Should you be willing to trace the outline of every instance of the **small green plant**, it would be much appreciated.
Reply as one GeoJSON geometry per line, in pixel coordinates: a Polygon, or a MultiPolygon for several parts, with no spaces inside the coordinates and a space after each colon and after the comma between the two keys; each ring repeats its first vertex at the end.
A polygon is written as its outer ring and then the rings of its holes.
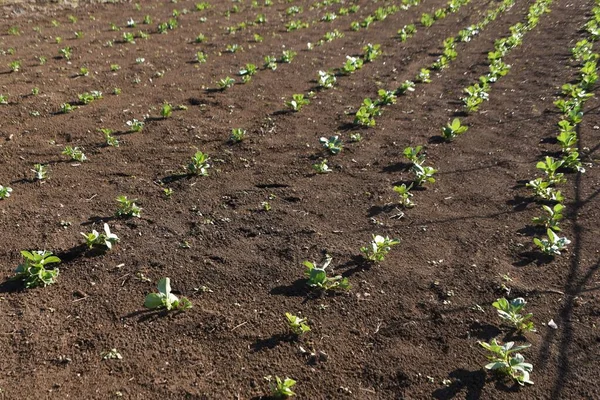
{"type": "Polygon", "coordinates": [[[113,130],[106,128],[100,128],[99,131],[103,134],[105,139],[106,145],[114,147],[119,147],[119,142],[113,135],[112,137],[113,131],[113,130]]]}
{"type": "Polygon", "coordinates": [[[420,20],[421,24],[425,27],[429,27],[433,25],[435,21],[434,17],[430,14],[426,13],[423,13],[420,20]]]}
{"type": "Polygon", "coordinates": [[[356,57],[346,56],[346,61],[342,67],[341,70],[344,74],[350,74],[362,68],[363,66],[363,60],[360,58],[356,57]]]}
{"type": "Polygon", "coordinates": [[[399,186],[394,186],[393,189],[400,197],[401,201],[401,205],[406,208],[411,208],[415,206],[415,203],[410,199],[414,196],[413,195],[410,191],[413,186],[412,182],[408,187],[405,183],[399,186]]]}
{"type": "Polygon", "coordinates": [[[415,79],[416,82],[425,83],[429,83],[431,82],[430,71],[429,69],[425,68],[421,68],[415,79]]]}
{"type": "Polygon", "coordinates": [[[83,152],[79,147],[76,147],[66,146],[62,153],[63,154],[68,156],[71,160],[75,161],[82,162],[87,160],[87,158],[83,152]]]}
{"type": "Polygon", "coordinates": [[[61,262],[61,260],[50,252],[45,250],[43,251],[21,251],[21,254],[25,260],[24,263],[20,264],[15,271],[16,275],[11,279],[23,281],[26,288],[44,287],[56,282],[56,279],[59,274],[59,268],[46,269],[46,265],[53,264],[57,264],[61,262]]]}
{"type": "Polygon", "coordinates": [[[244,66],[244,67],[240,69],[239,74],[241,76],[252,76],[256,74],[258,70],[257,66],[254,64],[249,63],[244,66]]]}
{"type": "Polygon", "coordinates": [[[241,128],[233,128],[231,132],[230,140],[235,143],[243,141],[246,137],[247,135],[245,130],[241,128]]]}
{"type": "Polygon", "coordinates": [[[421,164],[424,162],[425,158],[425,153],[423,150],[423,146],[417,146],[415,147],[407,147],[403,150],[403,154],[405,158],[406,158],[413,164],[421,164]]]}
{"type": "Polygon", "coordinates": [[[334,135],[329,138],[321,137],[319,140],[323,147],[328,150],[331,154],[335,155],[339,154],[342,150],[343,148],[343,144],[341,140],[338,135],[334,135]]]}
{"type": "Polygon", "coordinates": [[[67,60],[70,60],[72,56],[72,51],[71,47],[64,47],[66,48],[61,48],[59,51],[59,55],[67,60]]]}
{"type": "Polygon", "coordinates": [[[306,268],[305,275],[308,279],[307,284],[309,287],[324,290],[333,290],[337,289],[344,290],[348,290],[350,286],[348,279],[339,275],[332,277],[327,276],[326,268],[330,265],[332,258],[328,255],[326,255],[325,260],[320,268],[316,263],[305,261],[302,263],[306,268]]]}
{"type": "Polygon", "coordinates": [[[164,188],[163,190],[163,194],[164,194],[166,198],[171,198],[174,192],[174,190],[170,188],[164,188]]]}
{"type": "Polygon", "coordinates": [[[285,314],[289,329],[295,335],[299,336],[311,330],[309,325],[306,323],[307,319],[299,317],[290,313],[286,312],[285,314]]]}
{"type": "Polygon", "coordinates": [[[197,175],[202,176],[208,176],[208,171],[207,171],[210,166],[209,161],[210,159],[207,154],[200,151],[197,151],[192,158],[190,162],[187,166],[187,170],[189,174],[197,175]]]}
{"type": "Polygon", "coordinates": [[[90,250],[95,246],[102,246],[107,248],[110,250],[114,244],[116,244],[119,240],[118,236],[110,231],[109,225],[106,223],[104,223],[104,233],[99,233],[95,230],[92,230],[92,232],[87,234],[82,232],[80,234],[84,236],[86,244],[90,250]]]}
{"type": "Polygon", "coordinates": [[[329,167],[327,163],[327,159],[324,159],[312,165],[313,169],[319,174],[323,174],[328,173],[332,171],[329,167]]]}
{"type": "Polygon", "coordinates": [[[372,240],[369,246],[362,247],[360,250],[368,260],[377,263],[383,261],[385,257],[389,252],[391,250],[391,246],[399,244],[401,242],[397,239],[390,239],[388,236],[384,237],[380,235],[373,235],[372,240]]]}
{"type": "Polygon", "coordinates": [[[232,78],[228,76],[224,78],[219,80],[217,83],[218,88],[223,91],[231,87],[235,84],[235,79],[232,78]]]}
{"type": "Polygon", "coordinates": [[[416,32],[416,26],[413,24],[408,24],[410,25],[406,25],[401,29],[397,32],[399,39],[403,42],[404,42],[414,35],[416,32]]]}
{"type": "Polygon", "coordinates": [[[284,63],[291,63],[297,54],[295,51],[289,50],[284,50],[281,57],[281,62],[284,63]]]}
{"type": "Polygon", "coordinates": [[[318,79],[318,83],[319,87],[327,89],[329,88],[333,88],[336,82],[336,77],[332,74],[328,72],[320,70],[318,73],[319,77],[318,79]]]}
{"type": "Polygon", "coordinates": [[[121,195],[116,198],[118,205],[115,215],[119,217],[136,217],[140,218],[141,207],[137,206],[135,202],[138,199],[129,200],[125,195],[121,195]]]}
{"type": "Polygon", "coordinates": [[[270,375],[264,378],[269,381],[269,385],[272,397],[279,399],[284,399],[295,395],[291,388],[297,383],[295,380],[288,378],[282,379],[277,376],[273,379],[270,375]]]}
{"type": "Polygon", "coordinates": [[[60,112],[64,114],[70,113],[71,112],[77,108],[77,107],[72,105],[69,103],[63,103],[60,108],[60,112]]]}
{"type": "Polygon", "coordinates": [[[415,89],[415,84],[413,81],[407,80],[403,82],[401,86],[396,90],[396,94],[400,95],[405,94],[408,92],[413,92],[415,89]]]}
{"type": "Polygon", "coordinates": [[[447,124],[448,125],[442,128],[442,137],[447,141],[451,141],[459,135],[465,133],[468,129],[468,127],[464,125],[461,125],[459,118],[454,118],[452,122],[447,124]]]}
{"type": "Polygon", "coordinates": [[[547,181],[542,178],[537,178],[534,180],[529,181],[526,185],[526,187],[533,189],[534,194],[538,199],[560,202],[564,200],[562,193],[554,188],[551,183],[547,181]]]}
{"type": "Polygon", "coordinates": [[[418,163],[414,163],[411,170],[415,175],[414,185],[418,186],[422,186],[425,182],[433,183],[437,180],[432,176],[438,171],[432,167],[428,166],[424,166],[418,163]]]}
{"type": "Polygon", "coordinates": [[[520,314],[527,302],[522,298],[516,298],[510,301],[504,298],[501,298],[492,303],[492,306],[497,309],[498,315],[503,319],[511,323],[516,328],[518,332],[535,332],[534,323],[528,320],[534,315],[531,313],[524,315],[520,314]]]}
{"type": "Polygon", "coordinates": [[[375,127],[376,123],[375,117],[380,116],[382,113],[381,109],[378,104],[378,102],[375,102],[369,98],[365,98],[362,105],[356,112],[354,120],[354,124],[359,125],[370,127],[375,127]]]}
{"type": "Polygon", "coordinates": [[[230,53],[235,53],[241,50],[242,48],[240,45],[236,44],[228,44],[226,47],[225,52],[230,53]]]}
{"type": "Polygon", "coordinates": [[[7,187],[0,185],[0,200],[3,200],[9,197],[10,197],[11,193],[12,193],[13,189],[9,187],[7,187]]]}
{"type": "Polygon", "coordinates": [[[379,89],[378,91],[378,95],[379,97],[377,101],[377,105],[388,105],[395,104],[396,102],[396,95],[394,91],[390,91],[383,89],[379,89]]]}
{"type": "Polygon", "coordinates": [[[34,168],[30,170],[35,173],[34,174],[34,179],[39,180],[44,180],[47,178],[48,174],[48,168],[46,165],[42,164],[34,164],[34,168]]]}
{"type": "Polygon", "coordinates": [[[272,56],[269,55],[264,57],[264,64],[265,68],[270,69],[274,72],[277,68],[277,59],[273,56],[272,56]]]}
{"type": "Polygon", "coordinates": [[[560,255],[562,251],[566,250],[567,245],[572,242],[565,237],[561,237],[556,234],[552,229],[548,228],[546,234],[547,232],[547,238],[534,238],[533,241],[536,246],[546,255],[560,255]]]}
{"type": "Polygon", "coordinates": [[[563,161],[555,159],[547,155],[544,160],[537,163],[536,166],[537,169],[541,169],[546,174],[546,178],[549,183],[553,185],[565,182],[564,174],[556,172],[563,166],[563,161]]]}
{"type": "Polygon", "coordinates": [[[167,311],[173,310],[184,311],[192,308],[192,302],[183,296],[180,300],[175,294],[171,293],[170,278],[166,277],[160,280],[157,285],[158,293],[151,293],[146,296],[144,304],[145,307],[151,309],[157,309],[166,308],[167,311]]]}
{"type": "Polygon", "coordinates": [[[162,107],[160,113],[162,118],[165,119],[169,118],[172,114],[173,108],[171,104],[165,102],[162,107]]]}
{"type": "Polygon", "coordinates": [[[9,67],[12,73],[13,72],[18,72],[21,68],[22,63],[20,60],[16,60],[9,63],[9,67]]]}
{"type": "Polygon", "coordinates": [[[367,45],[363,47],[363,58],[365,62],[372,62],[382,54],[381,48],[381,44],[374,44],[368,43],[367,45]]]}
{"type": "Polygon", "coordinates": [[[305,94],[293,94],[292,96],[292,100],[285,102],[285,105],[292,110],[297,112],[301,110],[303,106],[310,104],[310,100],[306,99],[304,95],[305,94]]]}
{"type": "Polygon", "coordinates": [[[560,220],[563,219],[563,213],[565,206],[559,203],[552,207],[552,208],[546,205],[541,205],[546,214],[540,217],[534,217],[532,221],[536,224],[541,225],[548,229],[552,229],[553,231],[558,232],[562,229],[558,226],[560,220]]]}
{"type": "Polygon", "coordinates": [[[514,346],[514,342],[508,342],[503,345],[499,344],[496,339],[492,339],[490,343],[482,342],[478,342],[482,347],[491,353],[487,358],[491,362],[485,365],[485,369],[495,371],[503,375],[508,376],[515,380],[519,385],[530,384],[534,384],[530,379],[530,373],[533,369],[533,365],[529,363],[525,363],[524,357],[520,354],[515,352],[531,347],[530,345],[514,346]]]}
{"type": "Polygon", "coordinates": [[[144,122],[136,119],[134,119],[127,121],[126,124],[129,128],[131,132],[140,132],[142,131],[144,126],[144,122]]]}

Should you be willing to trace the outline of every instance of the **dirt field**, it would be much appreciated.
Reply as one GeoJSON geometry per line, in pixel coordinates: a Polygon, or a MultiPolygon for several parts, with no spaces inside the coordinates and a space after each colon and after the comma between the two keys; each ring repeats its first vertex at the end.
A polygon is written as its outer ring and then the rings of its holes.
{"type": "Polygon", "coordinates": [[[561,157],[556,138],[561,113],[554,104],[564,83],[578,83],[580,63],[571,57],[571,48],[590,34],[581,28],[590,18],[594,0],[553,0],[550,9],[503,59],[511,70],[491,86],[489,97],[476,112],[464,112],[462,91],[488,72],[488,54],[518,21],[524,23],[533,0],[517,0],[468,42],[456,42],[457,57],[442,71],[431,70],[431,84],[416,83],[415,91],[398,96],[396,104],[382,105],[373,128],[353,123],[364,98],[376,99],[379,89],[394,90],[440,58],[444,42],[502,5],[498,0],[470,0],[426,28],[421,15],[448,6],[446,0],[424,0],[406,9],[389,9],[387,17],[354,31],[350,26],[402,1],[355,0],[316,7],[313,0],[235,2],[210,0],[211,7],[198,12],[195,1],[160,1],[89,5],[74,8],[6,6],[0,28],[0,93],[8,98],[0,107],[0,185],[12,188],[11,196],[0,200],[0,350],[0,399],[259,399],[270,395],[267,375],[293,378],[298,399],[599,399],[600,315],[599,99],[588,99],[577,132],[585,173],[564,173],[568,181],[560,185],[566,209],[559,234],[572,240],[567,250],[554,257],[544,257],[531,240],[546,233],[531,221],[543,211],[525,183],[544,174],[535,165],[546,156],[561,157]],[[521,353],[533,366],[532,385],[523,386],[485,370],[486,354],[478,342],[494,339],[532,345],[521,353]],[[20,251],[46,249],[61,258],[56,284],[30,289],[11,279],[22,260],[20,251]],[[414,208],[403,208],[393,187],[414,180],[403,149],[419,145],[426,147],[426,164],[437,169],[436,182],[413,189],[414,208]],[[348,278],[350,290],[322,294],[305,284],[303,260],[320,263],[327,253],[334,259],[327,271],[348,278]],[[517,333],[499,317],[491,303],[500,297],[525,298],[537,332],[517,333]],[[190,299],[194,307],[184,312],[146,310],[144,300],[162,277],[169,277],[175,294],[190,299]],[[105,222],[120,239],[111,251],[87,251],[81,232],[102,231],[105,222]],[[400,239],[381,263],[370,263],[360,253],[376,234],[400,239]],[[364,57],[364,46],[379,43],[382,54],[350,75],[338,72],[349,56],[364,57]],[[135,200],[142,209],[140,218],[115,217],[119,194],[135,200]],[[288,333],[285,312],[305,317],[312,330],[297,339],[288,333]],[[211,157],[207,176],[191,175],[184,168],[198,150],[211,157]],[[457,116],[469,131],[449,143],[440,139],[441,128],[457,116]],[[310,103],[296,113],[283,105],[295,94],[310,95],[310,103]],[[337,156],[324,149],[318,139],[335,135],[344,142],[337,156]],[[83,149],[88,161],[76,162],[61,153],[66,145],[83,149]],[[337,81],[331,90],[318,87],[319,71],[330,71],[337,81]],[[259,68],[249,83],[243,83],[238,71],[250,62],[259,68]],[[403,43],[397,31],[415,23],[417,32],[403,43]],[[48,166],[48,178],[34,180],[34,163],[48,166]],[[102,97],[84,105],[78,95],[100,90],[102,97]],[[234,127],[246,130],[246,139],[237,143],[229,140],[234,127]],[[317,174],[311,165],[327,159],[331,173],[317,174]],[[100,129],[111,129],[119,147],[108,146],[100,129]],[[237,81],[232,87],[220,91],[217,82],[229,76],[237,81]],[[268,54],[278,58],[276,71],[263,67],[268,54]],[[284,49],[297,52],[291,63],[279,62],[284,49]],[[288,31],[285,26],[299,19],[309,27],[288,31]],[[132,132],[126,122],[144,121],[142,132],[132,132]],[[169,118],[160,116],[164,102],[174,106],[169,118]],[[123,359],[105,359],[105,353],[115,348],[123,359]],[[318,43],[336,28],[343,36],[318,43]],[[195,59],[200,50],[207,58],[203,64],[195,59]]]}

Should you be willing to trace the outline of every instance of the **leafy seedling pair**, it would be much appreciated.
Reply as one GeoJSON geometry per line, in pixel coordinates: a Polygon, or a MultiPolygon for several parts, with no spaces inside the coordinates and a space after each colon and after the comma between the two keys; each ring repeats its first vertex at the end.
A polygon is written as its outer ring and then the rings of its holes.
{"type": "Polygon", "coordinates": [[[128,196],[121,195],[116,198],[118,206],[116,213],[116,217],[135,217],[140,218],[141,208],[134,202],[138,200],[136,199],[131,200],[126,197],[128,196]]]}
{"type": "Polygon", "coordinates": [[[288,326],[290,330],[294,335],[299,336],[311,330],[309,325],[306,322],[308,318],[302,318],[287,312],[286,311],[285,315],[288,326]]]}
{"type": "Polygon", "coordinates": [[[21,251],[21,255],[24,257],[25,261],[16,268],[16,275],[11,279],[23,281],[26,288],[44,287],[56,282],[56,279],[59,274],[59,268],[50,269],[46,269],[46,266],[50,264],[57,264],[61,262],[61,260],[48,251],[21,251]]]}
{"type": "Polygon", "coordinates": [[[491,305],[498,310],[499,317],[510,323],[516,328],[518,332],[535,332],[534,323],[528,320],[534,315],[531,313],[523,315],[521,313],[527,302],[522,298],[516,298],[510,301],[504,298],[500,298],[491,305]]]}
{"type": "Polygon", "coordinates": [[[508,342],[502,345],[499,344],[496,339],[492,339],[490,343],[482,342],[477,342],[491,354],[486,357],[492,362],[485,365],[485,369],[490,370],[514,379],[519,385],[534,384],[530,379],[530,373],[533,369],[533,365],[525,362],[524,356],[516,352],[530,347],[530,344],[519,346],[514,346],[514,342],[508,342]]]}

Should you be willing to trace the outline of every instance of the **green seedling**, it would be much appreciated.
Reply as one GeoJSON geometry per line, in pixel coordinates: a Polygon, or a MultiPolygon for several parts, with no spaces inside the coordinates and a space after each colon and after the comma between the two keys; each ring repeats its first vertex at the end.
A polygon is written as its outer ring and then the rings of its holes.
{"type": "Polygon", "coordinates": [[[433,183],[437,180],[432,176],[438,171],[432,167],[428,166],[424,166],[415,162],[410,170],[415,174],[415,178],[414,183],[417,186],[422,186],[425,182],[433,183]]]}
{"type": "Polygon", "coordinates": [[[9,198],[13,190],[12,188],[0,185],[0,200],[3,200],[9,198]]]}
{"type": "Polygon", "coordinates": [[[364,254],[365,258],[372,262],[378,263],[384,260],[385,256],[388,254],[391,249],[391,246],[399,244],[401,242],[397,239],[390,239],[388,236],[384,237],[380,235],[373,235],[372,240],[369,246],[362,247],[360,251],[364,254]]]}
{"type": "Polygon", "coordinates": [[[171,117],[173,109],[172,105],[168,103],[164,103],[161,109],[160,113],[162,118],[165,119],[171,117]]]}
{"type": "Polygon", "coordinates": [[[21,68],[21,61],[17,60],[13,61],[14,62],[9,63],[9,67],[12,73],[13,72],[18,72],[21,68]]]}
{"type": "Polygon", "coordinates": [[[69,103],[63,103],[62,105],[61,103],[60,111],[61,113],[66,114],[71,112],[77,108],[77,107],[72,105],[69,103]]]}
{"type": "Polygon", "coordinates": [[[327,163],[327,159],[324,159],[312,165],[313,169],[319,174],[323,174],[328,173],[332,171],[329,167],[327,163]]]}
{"type": "Polygon", "coordinates": [[[293,94],[292,96],[292,100],[285,102],[285,105],[291,109],[291,110],[296,111],[296,112],[301,110],[303,106],[310,104],[310,100],[306,99],[304,95],[305,94],[293,94]]]}
{"type": "Polygon", "coordinates": [[[117,212],[114,214],[118,217],[135,217],[140,218],[141,208],[134,203],[138,199],[129,200],[125,195],[121,195],[116,198],[118,205],[117,212]]]}
{"type": "Polygon", "coordinates": [[[400,196],[401,200],[401,205],[406,208],[411,208],[415,206],[415,203],[410,199],[414,196],[413,195],[410,191],[413,186],[412,182],[408,187],[405,183],[399,186],[394,186],[393,189],[400,196]]]}
{"type": "Polygon", "coordinates": [[[563,219],[563,213],[565,206],[559,203],[552,208],[546,205],[541,205],[546,214],[540,217],[534,217],[532,221],[536,224],[541,225],[548,229],[552,229],[553,231],[558,232],[562,229],[558,226],[560,220],[563,219]]]}
{"type": "Polygon", "coordinates": [[[415,78],[415,81],[421,83],[430,83],[431,81],[431,74],[429,69],[425,68],[421,68],[419,72],[415,78]]]}
{"type": "Polygon", "coordinates": [[[396,102],[396,95],[394,91],[390,91],[383,89],[379,89],[378,92],[379,99],[377,101],[377,105],[388,105],[395,104],[396,102]]]}
{"type": "Polygon", "coordinates": [[[254,64],[248,63],[241,70],[240,68],[239,75],[242,76],[252,76],[256,74],[258,70],[257,66],[254,64]]]}
{"type": "Polygon", "coordinates": [[[163,190],[163,194],[164,194],[166,198],[171,198],[172,194],[173,196],[174,190],[171,188],[164,188],[163,190]]]}
{"type": "Polygon", "coordinates": [[[104,223],[104,233],[99,233],[95,230],[92,230],[92,232],[87,234],[82,232],[80,234],[84,236],[87,245],[90,250],[95,246],[104,246],[110,250],[114,244],[115,244],[120,240],[116,234],[111,233],[108,223],[104,223]]]}
{"type": "Polygon", "coordinates": [[[295,51],[289,50],[284,50],[281,57],[281,62],[284,63],[291,63],[297,54],[295,51]]]}
{"type": "Polygon", "coordinates": [[[233,128],[231,132],[230,140],[235,143],[243,141],[247,136],[246,130],[245,130],[241,128],[233,128]]]}
{"type": "Polygon", "coordinates": [[[265,56],[264,59],[264,64],[265,68],[270,69],[274,72],[277,68],[277,59],[273,56],[265,56]]]}
{"type": "Polygon", "coordinates": [[[34,164],[34,168],[30,170],[35,173],[34,174],[34,179],[37,180],[44,180],[47,178],[48,174],[48,168],[46,165],[42,164],[34,164]]]}
{"type": "Polygon", "coordinates": [[[516,298],[510,301],[504,298],[500,298],[491,305],[498,310],[499,317],[509,322],[516,328],[518,332],[535,332],[534,324],[531,321],[527,322],[534,314],[530,313],[522,316],[521,312],[526,304],[526,301],[522,298],[516,298]]]}
{"type": "Polygon", "coordinates": [[[72,51],[71,47],[64,47],[66,48],[61,48],[59,51],[59,55],[67,60],[70,60],[72,56],[72,51]]]}
{"type": "Polygon", "coordinates": [[[3,94],[0,94],[0,104],[6,105],[9,104],[8,100],[8,96],[3,94]]]}
{"type": "Polygon", "coordinates": [[[82,162],[87,160],[87,158],[83,152],[79,147],[76,147],[66,146],[62,153],[63,155],[67,155],[71,160],[75,161],[82,162]]]}
{"type": "Polygon", "coordinates": [[[557,136],[557,141],[561,146],[563,152],[569,152],[574,149],[578,141],[577,133],[575,130],[575,125],[572,125],[569,121],[565,120],[561,120],[558,124],[560,132],[557,136]]]}
{"type": "Polygon", "coordinates": [[[548,228],[547,231],[547,238],[534,238],[533,241],[536,246],[546,255],[560,255],[562,251],[566,250],[567,245],[572,242],[565,237],[561,237],[556,234],[552,229],[548,228]]]}
{"type": "Polygon", "coordinates": [[[291,388],[297,383],[295,380],[288,378],[282,379],[277,376],[273,379],[274,378],[270,376],[264,377],[269,383],[271,394],[272,397],[278,399],[284,399],[295,395],[291,388]]]}
{"type": "Polygon", "coordinates": [[[140,132],[142,131],[144,126],[144,122],[136,119],[132,119],[134,120],[127,121],[126,124],[129,128],[131,132],[140,132]]]}
{"type": "Polygon", "coordinates": [[[397,32],[399,38],[402,42],[406,41],[416,33],[416,26],[413,24],[408,24],[410,25],[406,25],[401,29],[397,32]]]}
{"type": "Polygon", "coordinates": [[[363,58],[365,62],[372,62],[382,54],[381,48],[381,44],[374,44],[368,43],[367,45],[363,47],[363,58]]]}
{"type": "Polygon", "coordinates": [[[106,128],[100,128],[99,131],[103,134],[105,139],[106,145],[114,147],[119,147],[119,141],[114,137],[111,135],[114,133],[113,130],[106,128]]]}
{"type": "Polygon", "coordinates": [[[356,57],[346,56],[346,61],[342,67],[341,70],[344,74],[350,74],[362,68],[363,66],[363,60],[360,58],[356,57]]]}
{"type": "Polygon", "coordinates": [[[319,74],[318,83],[319,87],[327,89],[330,88],[334,87],[334,86],[336,82],[336,77],[332,74],[321,70],[317,73],[319,74]]]}
{"type": "Polygon", "coordinates": [[[399,95],[405,94],[408,92],[413,92],[415,89],[415,84],[413,81],[407,80],[403,82],[401,86],[396,90],[396,94],[399,95]]]}
{"type": "Polygon", "coordinates": [[[26,288],[44,287],[56,282],[56,279],[59,274],[59,269],[55,268],[50,270],[46,269],[46,265],[59,263],[62,261],[57,257],[52,255],[52,253],[48,251],[21,251],[21,255],[24,257],[25,261],[16,268],[16,275],[11,279],[23,281],[26,288]]]}
{"type": "Polygon", "coordinates": [[[297,316],[287,312],[285,314],[289,329],[295,335],[299,336],[311,330],[309,325],[306,324],[307,318],[301,318],[297,316]]]}
{"type": "Polygon", "coordinates": [[[541,169],[546,175],[547,180],[550,184],[554,185],[560,183],[567,181],[562,173],[557,173],[558,169],[562,167],[563,161],[561,160],[557,160],[552,157],[546,156],[544,160],[537,163],[535,168],[541,169]]]}
{"type": "Polygon", "coordinates": [[[375,117],[380,116],[382,113],[381,108],[377,105],[380,103],[372,101],[370,98],[365,98],[361,107],[357,111],[354,120],[354,124],[359,125],[370,127],[374,127],[376,124],[375,117]]]}
{"type": "Polygon", "coordinates": [[[184,297],[180,299],[171,292],[170,279],[167,277],[161,279],[158,283],[158,293],[151,293],[146,296],[144,304],[145,307],[151,309],[157,309],[166,308],[167,311],[174,310],[184,311],[193,307],[191,301],[184,297]]]}
{"type": "Polygon", "coordinates": [[[327,291],[328,290],[333,290],[337,289],[344,290],[348,290],[350,286],[348,279],[339,275],[332,277],[327,277],[326,268],[331,264],[332,258],[327,254],[325,260],[321,267],[314,263],[308,261],[304,261],[303,264],[306,268],[305,275],[308,279],[307,284],[309,287],[327,291]]]}
{"type": "Polygon", "coordinates": [[[197,151],[192,158],[190,162],[187,166],[187,170],[189,174],[197,175],[202,176],[208,176],[208,171],[207,171],[210,166],[209,161],[210,159],[207,154],[200,151],[197,151]]]}
{"type": "Polygon", "coordinates": [[[498,344],[497,339],[492,339],[491,343],[482,342],[478,342],[484,349],[488,350],[491,354],[487,356],[488,360],[492,362],[485,365],[485,369],[495,371],[503,375],[508,376],[515,380],[519,385],[530,384],[534,384],[530,379],[530,373],[533,369],[533,365],[529,363],[525,363],[524,357],[520,354],[516,352],[530,347],[530,344],[519,346],[514,346],[514,342],[508,342],[503,345],[498,344]]]}
{"type": "Polygon", "coordinates": [[[570,149],[570,151],[561,158],[562,164],[562,168],[568,169],[582,173],[585,173],[585,169],[582,165],[579,153],[575,149],[570,149]]]}
{"type": "Polygon", "coordinates": [[[421,164],[424,162],[425,158],[425,153],[423,150],[423,146],[418,146],[414,147],[407,147],[403,150],[403,154],[405,158],[413,164],[421,164]]]}
{"type": "Polygon", "coordinates": [[[235,84],[235,79],[234,79],[230,77],[226,77],[221,79],[217,82],[218,89],[219,88],[222,92],[223,91],[231,87],[235,84]]]}
{"type": "Polygon", "coordinates": [[[459,135],[464,133],[468,130],[467,126],[461,124],[460,120],[456,117],[452,122],[447,124],[448,125],[442,128],[442,137],[447,141],[451,141],[459,135]]]}
{"type": "Polygon", "coordinates": [[[537,178],[526,183],[526,187],[533,189],[535,197],[540,198],[538,199],[559,202],[563,202],[564,198],[561,192],[553,187],[551,183],[547,181],[542,178],[537,178]]]}
{"type": "Polygon", "coordinates": [[[341,152],[343,148],[343,144],[340,138],[339,139],[339,135],[335,135],[328,138],[322,137],[319,140],[323,147],[329,151],[332,155],[336,155],[340,153],[341,152]]]}
{"type": "Polygon", "coordinates": [[[208,56],[202,51],[197,51],[195,57],[195,61],[198,63],[206,63],[208,58],[208,56]]]}

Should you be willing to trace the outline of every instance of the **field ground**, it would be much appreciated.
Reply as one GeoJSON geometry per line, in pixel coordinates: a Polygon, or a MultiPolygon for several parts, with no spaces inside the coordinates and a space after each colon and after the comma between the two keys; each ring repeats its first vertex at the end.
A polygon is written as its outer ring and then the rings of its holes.
{"type": "Polygon", "coordinates": [[[294,378],[297,399],[599,399],[597,372],[600,358],[600,246],[599,99],[589,99],[577,134],[586,173],[569,173],[562,187],[567,212],[560,233],[573,241],[565,253],[550,259],[538,256],[531,238],[545,233],[530,222],[541,210],[524,184],[540,174],[535,162],[560,150],[554,139],[561,114],[552,103],[561,96],[561,84],[577,81],[579,68],[569,50],[587,34],[581,28],[590,17],[594,1],[554,0],[535,28],[503,59],[512,69],[492,86],[489,99],[476,113],[462,113],[463,89],[488,72],[488,54],[514,23],[523,22],[533,1],[519,0],[467,43],[457,43],[458,56],[445,70],[431,72],[431,81],[386,107],[371,128],[353,125],[353,112],[380,88],[393,90],[439,58],[444,39],[481,20],[487,10],[500,6],[497,0],[473,0],[426,28],[419,23],[422,14],[446,6],[446,0],[427,0],[354,32],[349,25],[399,1],[357,1],[311,9],[313,1],[297,0],[252,8],[250,2],[212,1],[212,8],[195,12],[195,2],[162,0],[134,3],[98,4],[62,9],[8,6],[0,27],[0,93],[8,96],[8,104],[0,105],[0,184],[14,189],[10,197],[0,201],[0,246],[2,282],[0,286],[0,399],[248,399],[268,395],[266,375],[294,378]],[[532,384],[524,388],[484,371],[485,353],[477,342],[494,338],[532,344],[523,354],[533,365],[532,384]],[[22,260],[20,250],[50,250],[62,259],[57,284],[28,290],[9,279],[22,260]],[[402,149],[424,144],[428,164],[438,169],[436,182],[414,191],[415,208],[402,209],[392,186],[412,180],[402,149]],[[305,287],[303,260],[319,261],[331,254],[333,271],[350,279],[349,292],[319,295],[305,287]],[[502,296],[524,297],[538,331],[517,335],[499,319],[491,303],[502,296]],[[185,312],[157,313],[143,309],[144,298],[162,277],[170,277],[175,292],[190,299],[195,307],[185,312]],[[360,56],[366,43],[381,44],[382,55],[351,75],[339,75],[333,89],[317,89],[318,72],[341,67],[349,56],[360,56]],[[106,221],[121,242],[104,254],[85,251],[80,233],[101,230],[106,221]],[[374,233],[401,239],[380,264],[370,265],[359,254],[374,233]],[[295,341],[286,334],[285,311],[307,317],[312,331],[295,341]],[[208,176],[186,176],[183,168],[198,149],[212,158],[208,176]],[[439,140],[440,128],[458,115],[470,130],[450,143],[439,140]],[[142,218],[114,218],[118,194],[137,200],[142,218]],[[275,71],[263,68],[263,55],[279,56],[286,48],[298,52],[292,63],[279,63],[275,71]],[[315,94],[300,112],[287,112],[284,103],[293,93],[315,94]],[[338,134],[345,143],[340,155],[326,154],[318,139],[338,134]],[[89,161],[76,164],[60,153],[66,145],[83,148],[89,161]],[[250,82],[243,85],[237,71],[249,62],[260,68],[250,82]],[[267,21],[228,35],[226,27],[253,20],[262,13],[267,21]],[[323,15],[356,4],[358,12],[321,23],[323,15]],[[34,182],[31,169],[36,162],[49,166],[49,179],[34,182]],[[401,43],[396,32],[409,23],[417,24],[415,36],[401,43]],[[78,93],[101,90],[104,98],[78,105],[78,93]],[[159,35],[157,24],[168,21],[176,8],[178,27],[159,35]],[[106,146],[99,128],[113,129],[120,147],[106,146]],[[187,107],[164,119],[159,116],[163,102],[187,107]],[[248,138],[237,144],[228,140],[233,127],[246,129],[248,138]],[[327,157],[332,173],[316,174],[311,165],[327,157]],[[216,91],[216,82],[229,75],[238,82],[228,90],[216,91]],[[148,38],[125,44],[122,33],[149,32],[148,38]],[[307,49],[336,28],[345,36],[307,49]],[[308,28],[287,32],[284,26],[292,20],[311,22],[308,28]],[[130,133],[126,121],[145,120],[142,132],[130,133]],[[102,353],[115,348],[122,360],[103,360],[102,353]],[[303,12],[289,16],[285,11],[292,5],[303,6],[303,12]],[[58,54],[66,46],[73,48],[70,62],[58,54]],[[70,113],[59,113],[63,102],[78,107],[70,113]],[[22,60],[20,71],[11,73],[8,63],[22,60]],[[199,50],[209,56],[206,63],[194,62],[199,50]],[[243,49],[230,55],[225,48],[238,43],[243,49]],[[364,140],[352,143],[349,136],[358,131],[364,140]],[[205,43],[194,43],[200,32],[207,37],[205,43]],[[135,28],[126,27],[129,17],[138,22],[135,28]],[[18,26],[20,36],[5,33],[18,26]],[[237,3],[239,12],[224,16],[237,3]],[[147,14],[153,23],[141,24],[147,14]]]}

